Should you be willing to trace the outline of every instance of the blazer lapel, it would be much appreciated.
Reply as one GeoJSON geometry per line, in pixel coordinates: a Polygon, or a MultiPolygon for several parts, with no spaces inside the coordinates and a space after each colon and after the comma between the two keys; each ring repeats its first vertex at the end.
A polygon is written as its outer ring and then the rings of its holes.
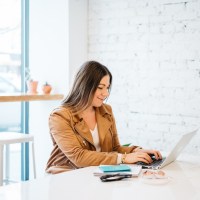
{"type": "Polygon", "coordinates": [[[112,124],[110,121],[99,112],[97,110],[96,114],[96,118],[98,127],[98,129],[100,144],[101,148],[103,145],[104,140],[106,135],[108,132],[108,131],[112,124]]]}
{"type": "Polygon", "coordinates": [[[84,121],[85,120],[82,120],[78,122],[75,126],[76,131],[81,135],[81,137],[88,141],[90,143],[94,145],[92,136],[90,131],[87,125],[84,121]]]}
{"type": "MultiPolygon", "coordinates": [[[[103,145],[104,140],[107,133],[112,124],[112,122],[108,119],[107,115],[111,115],[111,113],[106,109],[105,110],[104,106],[97,108],[96,109],[96,117],[98,128],[99,137],[100,143],[101,148],[103,145]]],[[[78,115],[74,116],[74,119],[73,119],[76,124],[75,127],[76,130],[82,137],[83,138],[93,145],[95,145],[94,144],[93,140],[92,135],[87,125],[82,118],[78,115]]]]}

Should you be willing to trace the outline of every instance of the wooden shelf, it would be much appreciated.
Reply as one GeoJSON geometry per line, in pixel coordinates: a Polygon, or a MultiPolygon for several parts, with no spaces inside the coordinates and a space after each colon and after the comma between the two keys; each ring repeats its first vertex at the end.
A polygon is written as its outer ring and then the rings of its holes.
{"type": "Polygon", "coordinates": [[[0,94],[0,102],[14,102],[31,101],[39,101],[56,100],[61,100],[65,97],[64,96],[63,94],[23,94],[19,93],[21,94],[0,94]]]}

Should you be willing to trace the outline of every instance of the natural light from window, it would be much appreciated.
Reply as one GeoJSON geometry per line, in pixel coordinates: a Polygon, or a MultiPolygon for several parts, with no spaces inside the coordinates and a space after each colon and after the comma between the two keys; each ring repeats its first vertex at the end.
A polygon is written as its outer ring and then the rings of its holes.
{"type": "MultiPolygon", "coordinates": [[[[21,92],[21,0],[0,0],[0,95],[12,93],[17,93],[21,92]]],[[[21,109],[21,104],[17,102],[10,103],[4,102],[0,102],[0,131],[20,131],[21,109]]]]}
{"type": "Polygon", "coordinates": [[[20,92],[21,82],[21,26],[21,0],[0,0],[0,93],[7,93],[20,92]]]}

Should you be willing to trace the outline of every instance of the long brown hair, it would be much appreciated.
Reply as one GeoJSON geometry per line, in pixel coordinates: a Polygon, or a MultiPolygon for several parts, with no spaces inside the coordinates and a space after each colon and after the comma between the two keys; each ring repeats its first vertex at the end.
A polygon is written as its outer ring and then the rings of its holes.
{"type": "Polygon", "coordinates": [[[71,108],[73,113],[78,113],[84,110],[91,105],[95,92],[101,80],[104,76],[109,75],[110,79],[110,87],[108,88],[111,88],[112,80],[112,75],[110,71],[109,71],[107,67],[95,61],[86,61],[80,68],[75,77],[73,85],[67,97],[63,100],[63,105],[71,108]]]}

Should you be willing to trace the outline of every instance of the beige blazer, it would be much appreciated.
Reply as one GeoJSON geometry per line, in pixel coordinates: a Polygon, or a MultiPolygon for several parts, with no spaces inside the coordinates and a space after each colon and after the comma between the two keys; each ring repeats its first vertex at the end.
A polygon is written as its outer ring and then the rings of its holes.
{"type": "Polygon", "coordinates": [[[74,169],[90,166],[97,166],[101,164],[117,164],[118,153],[128,153],[133,151],[137,146],[125,147],[120,145],[117,133],[115,121],[112,111],[111,107],[107,104],[103,104],[102,106],[96,109],[96,117],[100,144],[101,148],[101,152],[97,152],[94,145],[92,136],[90,131],[87,125],[83,119],[78,115],[73,115],[70,109],[64,106],[60,106],[53,111],[50,116],[49,121],[50,132],[53,143],[53,149],[47,164],[46,172],[54,174],[69,170],[74,169]]]}

